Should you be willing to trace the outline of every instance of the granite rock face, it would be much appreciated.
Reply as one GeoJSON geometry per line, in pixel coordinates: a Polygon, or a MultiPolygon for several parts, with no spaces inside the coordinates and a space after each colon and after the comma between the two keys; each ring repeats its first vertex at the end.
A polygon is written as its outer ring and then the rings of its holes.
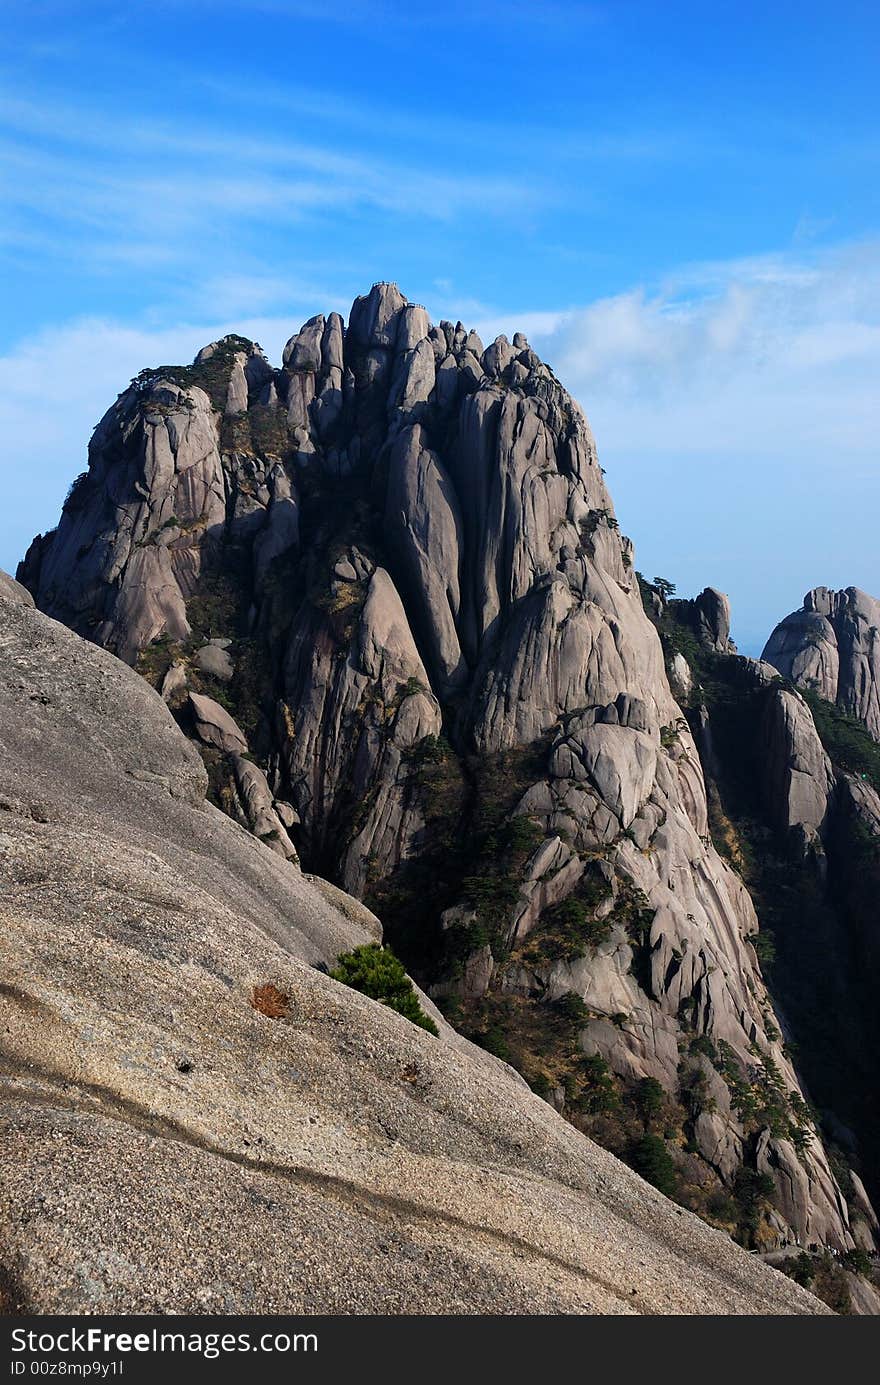
{"type": "Polygon", "coordinates": [[[814,691],[825,700],[836,704],[845,712],[863,721],[874,739],[880,740],[880,601],[853,587],[838,592],[820,586],[806,595],[802,609],[787,616],[772,632],[762,657],[793,683],[814,691]]]}
{"type": "Polygon", "coordinates": [[[0,597],[8,602],[34,606],[33,596],[27,589],[0,569],[0,597]]]}
{"type": "MultiPolygon", "coordinates": [[[[76,485],[55,534],[35,541],[19,573],[41,608],[140,667],[159,686],[173,668],[171,704],[190,708],[199,737],[226,758],[225,804],[240,820],[267,821],[247,809],[234,756],[256,755],[267,783],[259,801],[291,804],[299,821],[286,829],[305,865],[368,900],[406,956],[408,947],[438,996],[461,1000],[475,1027],[487,1006],[549,1008],[574,995],[581,1016],[568,1075],[577,1087],[603,1064],[625,1100],[649,1077],[676,1103],[699,1066],[703,1106],[683,1118],[707,1199],[735,1185],[739,1169],[769,1173],[776,1193],[761,1215],[761,1237],[851,1246],[854,1229],[817,1134],[787,1101],[801,1092],[751,945],[759,924],[743,883],[712,847],[701,758],[668,681],[660,639],[642,604],[630,542],[620,532],[585,415],[520,335],[485,346],[460,324],[433,324],[390,283],[354,301],[347,327],[336,314],[312,318],[289,342],[275,372],[254,345],[227,338],[188,368],[144,374],[118,400],[95,431],[87,477],[76,485]],[[226,640],[234,675],[221,688],[236,735],[214,709],[219,684],[198,667],[197,651],[213,638],[226,640]],[[787,1094],[773,1120],[747,1115],[741,1087],[763,1091],[769,1082],[787,1094]],[[508,787],[516,765],[516,788],[486,828],[476,829],[494,778],[508,787]],[[583,923],[583,942],[557,950],[559,909],[583,923]],[[438,801],[454,780],[460,786],[452,807],[438,801]]],[[[781,815],[819,833],[821,806],[800,749],[782,755],[772,777],[781,815]]],[[[731,653],[728,600],[709,588],[692,604],[694,629],[707,650],[731,653]]],[[[535,1079],[574,1120],[580,1109],[553,1065],[538,1055],[535,1079]]],[[[767,734],[803,742],[795,698],[767,734]]]]}
{"type": "Polygon", "coordinates": [[[814,1314],[827,1311],[816,1299],[671,1202],[562,1119],[507,1066],[461,1038],[438,1017],[439,1039],[315,969],[375,934],[375,918],[335,887],[305,877],[205,800],[206,769],[159,696],[118,660],[33,609],[13,582],[0,582],[0,742],[4,768],[0,808],[0,1128],[0,1293],[5,1313],[595,1313],[814,1314]],[[284,1002],[270,1016],[255,1001],[267,983],[284,1002]]]}
{"type": "Polygon", "coordinates": [[[108,646],[129,662],[159,634],[185,639],[190,633],[185,604],[199,574],[204,534],[224,524],[226,513],[224,475],[219,453],[216,420],[208,395],[201,389],[184,390],[160,378],[147,386],[131,385],[99,424],[90,442],[90,470],[71,488],[62,523],[50,542],[39,543],[40,603],[74,628],[108,646]]]}
{"type": "Polygon", "coordinates": [[[828,818],[831,797],[835,781],[830,761],[823,748],[807,704],[796,692],[775,688],[768,698],[761,732],[765,749],[763,759],[765,793],[769,801],[771,814],[780,832],[795,836],[802,850],[819,846],[828,818]]]}
{"type": "MultiPolygon", "coordinates": [[[[753,699],[749,730],[752,746],[745,746],[757,766],[757,788],[768,821],[797,859],[813,854],[820,858],[836,807],[838,778],[820,739],[809,706],[799,694],[786,685],[772,664],[737,655],[725,659],[727,677],[744,698],[753,699]]],[[[711,775],[716,768],[711,743],[711,718],[705,705],[699,709],[702,728],[701,756],[711,775]]]]}
{"type": "Polygon", "coordinates": [[[718,653],[736,653],[736,648],[730,638],[731,612],[729,598],[715,588],[707,587],[690,604],[691,620],[700,641],[707,648],[718,653]]]}
{"type": "Polygon", "coordinates": [[[868,730],[801,695],[774,665],[695,645],[691,602],[665,602],[661,590],[655,614],[672,675],[683,661],[682,648],[688,650],[690,685],[679,682],[688,719],[698,743],[705,773],[712,837],[747,878],[763,924],[755,943],[772,962],[772,989],[780,1004],[788,1040],[797,1045],[801,1073],[839,1167],[841,1159],[854,1167],[844,1178],[854,1232],[859,1244],[870,1250],[877,1240],[876,1216],[861,1200],[859,1169],[876,1200],[880,1183],[880,1107],[872,1055],[879,1041],[876,999],[880,978],[876,917],[877,890],[880,886],[880,758],[868,730]]]}

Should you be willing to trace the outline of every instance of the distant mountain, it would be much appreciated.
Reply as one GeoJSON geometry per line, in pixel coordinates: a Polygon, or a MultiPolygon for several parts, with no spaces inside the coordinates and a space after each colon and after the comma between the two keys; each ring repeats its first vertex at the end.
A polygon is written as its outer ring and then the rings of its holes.
{"type": "MultiPolygon", "coordinates": [[[[853,1163],[877,1184],[875,1112],[854,1128],[862,1068],[853,1073],[844,1117],[823,1101],[820,1131],[795,1043],[809,998],[797,991],[781,1016],[763,978],[758,954],[769,955],[747,887],[746,836],[724,804],[728,765],[746,766],[766,851],[790,862],[791,877],[824,890],[828,804],[846,797],[803,700],[768,665],[738,658],[730,642],[727,598],[709,588],[693,602],[672,602],[667,584],[638,579],[631,544],[620,532],[585,415],[521,335],[485,345],[459,323],[434,325],[390,283],[354,301],[347,327],[338,314],[311,319],[288,343],[278,370],[255,344],[234,336],[204,348],[191,366],[145,371],[123,392],[94,431],[87,472],[73,485],[56,532],[35,539],[18,574],[43,610],[137,667],[161,693],[206,760],[213,799],[290,863],[334,880],[381,916],[387,939],[460,1031],[517,1067],[538,1094],[674,1197],[749,1246],[873,1247],[877,1223],[853,1163]],[[749,710],[736,743],[724,747],[724,707],[739,702],[749,710]]],[[[852,815],[870,812],[852,787],[852,815]]]]}
{"type": "Polygon", "coordinates": [[[874,739],[880,742],[880,601],[853,587],[837,592],[819,586],[805,596],[803,608],[789,615],[774,629],[762,657],[798,686],[813,691],[824,700],[835,704],[843,711],[863,722],[874,739]]]}

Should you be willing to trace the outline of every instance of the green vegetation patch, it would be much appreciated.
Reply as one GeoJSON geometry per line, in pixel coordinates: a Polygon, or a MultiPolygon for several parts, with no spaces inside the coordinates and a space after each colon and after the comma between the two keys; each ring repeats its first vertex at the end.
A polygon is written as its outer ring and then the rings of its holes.
{"type": "Polygon", "coordinates": [[[230,335],[222,340],[209,360],[197,365],[181,366],[164,366],[143,370],[132,382],[145,392],[156,381],[166,379],[185,389],[196,387],[203,389],[209,396],[214,408],[221,411],[225,408],[230,374],[234,356],[240,352],[249,353],[254,344],[247,339],[236,335],[230,335]]]}
{"type": "Polygon", "coordinates": [[[153,687],[158,689],[172,663],[180,655],[182,647],[164,631],[139,653],[135,667],[138,673],[153,687]]]}
{"type": "Polygon", "coordinates": [[[835,766],[870,783],[873,788],[880,793],[880,745],[872,739],[863,723],[808,689],[798,689],[809,705],[818,734],[827,753],[835,766]]]}
{"type": "Polygon", "coordinates": [[[400,865],[389,878],[375,882],[366,901],[382,918],[391,941],[426,981],[457,975],[473,950],[489,942],[496,962],[508,957],[510,922],[520,897],[525,864],[544,838],[543,830],[527,815],[511,816],[526,790],[546,772],[547,741],[491,755],[459,754],[445,737],[426,737],[407,754],[411,789],[425,815],[424,851],[400,865]],[[474,918],[443,930],[440,925],[441,913],[454,904],[464,904],[474,918]]]}
{"type": "Polygon", "coordinates": [[[791,1140],[799,1154],[805,1153],[811,1140],[812,1119],[811,1112],[798,1092],[787,1092],[780,1070],[771,1056],[756,1051],[756,1062],[745,1069],[726,1042],[720,1041],[716,1065],[730,1092],[731,1102],[747,1133],[767,1128],[773,1137],[791,1140]]]}
{"type": "Polygon", "coordinates": [[[558,1092],[563,1093],[566,1115],[579,1125],[587,1118],[616,1110],[620,1102],[619,1085],[605,1059],[599,1055],[586,1055],[578,1043],[581,1032],[594,1016],[579,995],[568,992],[552,1003],[537,1004],[521,995],[490,994],[477,1001],[459,1002],[450,1009],[457,1027],[469,1038],[516,1068],[538,1095],[548,1100],[558,1092]]]}
{"type": "Polygon", "coordinates": [[[609,887],[596,871],[588,867],[572,894],[557,904],[543,911],[537,927],[530,933],[522,949],[523,960],[533,965],[540,965],[557,961],[573,961],[588,955],[611,936],[615,921],[613,917],[596,918],[596,906],[607,897],[609,887]]]}
{"type": "Polygon", "coordinates": [[[329,973],[333,978],[382,1003],[435,1036],[439,1033],[435,1023],[422,1009],[414,988],[401,963],[388,948],[371,942],[338,957],[336,967],[329,973]]]}
{"type": "Polygon", "coordinates": [[[672,1197],[676,1193],[677,1183],[675,1163],[663,1139],[657,1135],[647,1131],[635,1141],[629,1151],[628,1162],[644,1179],[666,1195],[672,1197]]]}

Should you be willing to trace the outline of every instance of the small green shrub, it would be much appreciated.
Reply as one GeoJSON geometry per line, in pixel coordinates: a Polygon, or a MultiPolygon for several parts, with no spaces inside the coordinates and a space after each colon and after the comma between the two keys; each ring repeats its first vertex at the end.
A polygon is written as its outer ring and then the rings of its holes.
{"type": "Polygon", "coordinates": [[[88,488],[89,475],[87,471],[78,475],[70,485],[64,503],[64,509],[70,513],[82,507],[85,501],[88,488]]]}
{"type": "Polygon", "coordinates": [[[619,1106],[620,1098],[608,1063],[600,1054],[581,1057],[571,1077],[573,1092],[573,1103],[576,1109],[586,1115],[594,1115],[615,1110],[619,1106]]]}
{"type": "Polygon", "coordinates": [[[763,1173],[743,1165],[737,1172],[734,1180],[733,1195],[739,1211],[738,1224],[738,1235],[743,1244],[748,1245],[752,1244],[763,1209],[773,1196],[775,1191],[775,1186],[769,1174],[763,1173]]]}
{"type": "Polygon", "coordinates": [[[396,692],[398,701],[402,701],[407,697],[426,692],[427,690],[424,685],[418,678],[410,677],[404,683],[398,684],[396,692]]]}
{"type": "Polygon", "coordinates": [[[659,1115],[664,1105],[665,1093],[663,1088],[659,1081],[651,1077],[644,1077],[638,1084],[635,1091],[635,1106],[647,1129],[659,1115]]]}
{"type": "Polygon", "coordinates": [[[655,576],[652,584],[655,591],[659,593],[664,599],[668,600],[675,595],[677,589],[675,584],[668,580],[660,576],[655,576]]]}
{"type": "Polygon", "coordinates": [[[695,1055],[699,1054],[707,1057],[713,1064],[717,1064],[718,1057],[714,1042],[708,1035],[696,1035],[690,1040],[689,1047],[690,1053],[695,1055]]]}
{"type": "Polygon", "coordinates": [[[538,1072],[529,1080],[529,1084],[533,1092],[545,1100],[549,1100],[552,1093],[552,1086],[546,1074],[542,1072],[538,1072]]]}
{"type": "Polygon", "coordinates": [[[779,1269],[803,1288],[809,1289],[815,1277],[815,1269],[813,1261],[809,1254],[803,1252],[796,1256],[788,1257],[778,1265],[779,1269]]]}
{"type": "Polygon", "coordinates": [[[533,819],[522,815],[517,815],[498,833],[499,843],[507,851],[519,854],[524,853],[531,855],[544,840],[544,831],[533,819]]]}
{"type": "Polygon", "coordinates": [[[706,1209],[710,1218],[728,1226],[737,1222],[738,1210],[735,1202],[728,1192],[722,1187],[713,1191],[709,1196],[706,1203],[706,1209]]]}
{"type": "Polygon", "coordinates": [[[715,1108],[715,1102],[711,1094],[708,1076],[703,1066],[698,1063],[684,1061],[679,1066],[679,1099],[690,1119],[695,1119],[704,1112],[712,1112],[715,1108]]]}
{"type": "Polygon", "coordinates": [[[646,1133],[630,1146],[628,1161],[638,1174],[667,1196],[673,1196],[676,1190],[676,1174],[674,1162],[663,1140],[655,1134],[646,1133]]]}
{"type": "Polygon", "coordinates": [[[438,1031],[434,1021],[422,1010],[413,986],[402,965],[390,950],[376,943],[370,943],[338,956],[336,968],[330,973],[333,978],[388,1006],[422,1028],[436,1036],[438,1031]]]}
{"type": "Polygon", "coordinates": [[[570,1024],[576,1028],[582,1027],[590,1019],[590,1012],[581,996],[574,992],[566,992],[554,1002],[554,1008],[556,1012],[566,1024],[570,1024]]]}
{"type": "Polygon", "coordinates": [[[767,929],[763,929],[750,937],[754,950],[762,969],[769,970],[775,961],[776,953],[775,940],[773,932],[767,929]]]}
{"type": "Polygon", "coordinates": [[[841,1262],[845,1268],[853,1273],[862,1275],[869,1278],[873,1271],[873,1262],[869,1254],[864,1249],[856,1247],[844,1253],[841,1258],[841,1262]]]}
{"type": "Polygon", "coordinates": [[[483,1049],[506,1062],[510,1062],[511,1054],[510,1046],[504,1032],[500,1025],[494,1025],[483,1033],[476,1036],[478,1042],[483,1049]]]}

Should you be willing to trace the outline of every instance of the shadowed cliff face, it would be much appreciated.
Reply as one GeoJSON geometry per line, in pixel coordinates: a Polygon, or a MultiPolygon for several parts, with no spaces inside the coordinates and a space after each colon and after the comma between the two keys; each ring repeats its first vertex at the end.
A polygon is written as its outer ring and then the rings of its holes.
{"type": "Polygon", "coordinates": [[[801,691],[802,716],[817,746],[821,740],[830,775],[800,774],[801,785],[811,785],[814,805],[812,829],[819,847],[817,863],[824,885],[824,908],[813,936],[789,938],[785,966],[779,968],[780,985],[791,989],[793,1006],[802,999],[805,1014],[821,1015],[825,1042],[805,1044],[805,1067],[817,1066],[810,1080],[817,1097],[844,1123],[843,1138],[855,1135],[864,1160],[865,1177],[875,1197],[880,1187],[880,1117],[874,1057],[879,1039],[876,999],[880,985],[880,933],[878,929],[877,886],[880,879],[880,671],[880,601],[853,587],[835,592],[819,586],[806,595],[802,609],[786,617],[771,634],[763,658],[801,691]]]}
{"type": "MultiPolygon", "coordinates": [[[[870,1241],[870,1209],[845,1203],[813,1127],[753,951],[758,918],[739,876],[711,845],[703,772],[689,726],[670,690],[660,639],[642,604],[629,541],[621,535],[583,413],[520,336],[485,346],[459,324],[439,326],[385,283],[354,303],[347,328],[337,314],[312,319],[286,346],[281,370],[273,370],[255,345],[233,337],[205,348],[191,367],[145,372],[116,400],[91,439],[88,473],[75,485],[55,534],[35,540],[19,573],[42,608],[137,666],[164,694],[183,728],[202,742],[215,799],[274,849],[369,899],[404,958],[464,1030],[512,1061],[557,1108],[627,1157],[708,1218],[752,1243],[870,1241]]],[[[720,649],[729,647],[725,599],[709,591],[693,605],[698,629],[720,649]]]]}
{"type": "MultiPolygon", "coordinates": [[[[880,1185],[880,1129],[875,1056],[880,1039],[876,1000],[880,979],[876,902],[880,852],[880,750],[866,727],[806,686],[801,693],[770,664],[733,655],[701,630],[691,603],[664,600],[659,590],[645,589],[687,715],[698,742],[706,778],[713,840],[743,875],[761,917],[760,954],[770,965],[770,987],[783,1015],[786,1034],[797,1047],[799,1070],[835,1149],[835,1168],[843,1154],[862,1174],[872,1197],[880,1185]]],[[[845,1169],[841,1175],[850,1195],[858,1184],[845,1169]]]]}

